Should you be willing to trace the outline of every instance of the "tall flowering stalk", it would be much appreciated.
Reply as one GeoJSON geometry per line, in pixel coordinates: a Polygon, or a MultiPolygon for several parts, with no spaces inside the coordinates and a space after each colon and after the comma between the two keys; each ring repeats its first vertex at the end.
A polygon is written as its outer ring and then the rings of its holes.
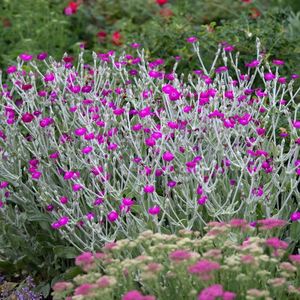
{"type": "Polygon", "coordinates": [[[244,216],[249,222],[261,217],[274,217],[288,220],[298,209],[300,170],[299,154],[300,136],[299,104],[295,101],[299,90],[293,91],[293,85],[298,76],[294,74],[290,79],[280,77],[280,69],[284,62],[279,60],[263,65],[258,42],[256,58],[247,65],[249,72],[242,74],[238,66],[238,55],[232,55],[233,47],[227,44],[220,46],[212,66],[206,67],[202,61],[197,37],[187,39],[199,59],[201,68],[186,76],[176,74],[177,60],[170,74],[163,71],[164,60],[147,61],[143,51],[137,50],[137,57],[123,53],[118,58],[114,52],[93,54],[93,64],[89,65],[84,62],[84,51],[80,54],[77,65],[73,65],[73,58],[66,55],[58,62],[41,54],[36,60],[28,53],[20,55],[16,64],[7,68],[9,80],[1,83],[2,98],[0,106],[1,188],[0,217],[13,224],[18,223],[18,211],[10,217],[14,207],[26,212],[36,212],[66,239],[80,250],[92,250],[119,236],[135,236],[138,230],[153,229],[174,232],[180,228],[203,228],[210,219],[224,221],[244,216]],[[287,125],[284,129],[278,126],[284,118],[287,125]]]}

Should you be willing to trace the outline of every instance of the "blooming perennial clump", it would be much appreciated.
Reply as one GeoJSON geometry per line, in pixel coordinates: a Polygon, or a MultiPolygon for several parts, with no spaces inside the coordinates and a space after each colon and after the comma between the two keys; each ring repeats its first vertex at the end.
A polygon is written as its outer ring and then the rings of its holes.
{"type": "MultiPolygon", "coordinates": [[[[148,62],[139,46],[133,46],[136,57],[124,53],[119,56],[113,51],[93,55],[93,64],[86,64],[83,48],[76,65],[73,57],[65,55],[61,61],[55,61],[43,53],[36,59],[30,54],[22,53],[15,64],[7,68],[7,80],[1,79],[0,124],[0,154],[1,158],[0,179],[0,216],[8,222],[6,211],[14,206],[25,212],[30,208],[41,213],[50,226],[79,249],[92,251],[107,241],[111,241],[121,234],[132,238],[136,233],[133,228],[139,231],[151,228],[160,231],[163,226],[173,233],[180,228],[203,228],[208,222],[216,219],[224,221],[246,217],[247,221],[256,222],[257,217],[276,218],[298,222],[300,167],[299,158],[300,132],[299,103],[295,102],[299,90],[293,91],[293,85],[298,76],[280,80],[280,69],[285,62],[277,59],[270,64],[263,62],[258,41],[256,58],[247,64],[248,71],[243,75],[238,67],[238,56],[233,57],[234,46],[222,44],[211,67],[205,66],[201,58],[197,37],[189,37],[186,44],[192,47],[199,59],[200,68],[185,77],[175,73],[179,61],[175,60],[173,70],[165,72],[163,58],[148,62]],[[285,128],[280,127],[283,119],[286,123],[285,128]]],[[[278,225],[260,223],[263,229],[278,225]]],[[[116,34],[114,39],[119,41],[120,36],[116,34]]]]}
{"type": "Polygon", "coordinates": [[[76,265],[80,266],[85,272],[75,277],[72,282],[59,282],[55,284],[53,294],[54,300],[61,300],[71,296],[74,300],[79,295],[84,295],[85,299],[144,299],[193,299],[204,300],[263,299],[300,299],[300,254],[288,255],[288,243],[275,237],[269,237],[274,229],[263,230],[254,228],[245,219],[239,221],[243,226],[243,230],[237,230],[236,222],[213,222],[206,228],[207,232],[204,236],[200,237],[199,232],[193,231],[181,230],[178,235],[161,234],[150,231],[143,232],[133,241],[126,239],[117,241],[113,245],[107,244],[97,253],[83,252],[76,260],[76,265]],[[209,232],[223,227],[223,231],[211,238],[209,232]],[[274,247],[283,250],[276,254],[268,248],[274,247]]]}

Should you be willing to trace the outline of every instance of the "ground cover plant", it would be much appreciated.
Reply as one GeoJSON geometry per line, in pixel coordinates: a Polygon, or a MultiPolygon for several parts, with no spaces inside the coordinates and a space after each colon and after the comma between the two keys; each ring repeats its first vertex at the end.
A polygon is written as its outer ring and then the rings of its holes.
{"type": "Polygon", "coordinates": [[[299,277],[300,259],[300,254],[289,255],[289,244],[277,237],[272,235],[286,225],[287,221],[276,219],[266,219],[250,224],[245,219],[232,219],[229,223],[212,222],[206,227],[207,232],[204,236],[200,236],[200,232],[183,230],[177,235],[160,234],[147,231],[140,234],[136,240],[123,239],[113,243],[107,243],[98,253],[84,252],[76,258],[76,265],[82,268],[83,272],[71,281],[63,281],[55,283],[53,295],[55,300],[70,299],[121,299],[125,300],[152,299],[190,299],[207,300],[222,299],[226,300],[239,299],[300,299],[299,277]]]}

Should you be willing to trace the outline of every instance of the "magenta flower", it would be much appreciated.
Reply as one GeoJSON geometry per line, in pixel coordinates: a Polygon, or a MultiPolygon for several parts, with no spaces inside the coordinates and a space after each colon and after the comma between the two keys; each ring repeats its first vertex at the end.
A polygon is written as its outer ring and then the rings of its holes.
{"type": "Polygon", "coordinates": [[[123,198],[122,200],[122,204],[126,206],[130,206],[129,207],[133,205],[134,205],[134,201],[130,198],[123,198]]]}
{"type": "Polygon", "coordinates": [[[203,205],[207,202],[208,198],[207,196],[202,196],[204,197],[199,198],[197,202],[198,202],[199,205],[203,205]]]}
{"type": "Polygon", "coordinates": [[[177,101],[181,96],[180,92],[175,89],[173,89],[168,95],[170,101],[177,101]]]}
{"type": "Polygon", "coordinates": [[[156,145],[156,142],[154,138],[150,137],[149,139],[148,137],[145,141],[145,143],[148,147],[152,147],[156,145]]]}
{"type": "Polygon", "coordinates": [[[290,217],[291,221],[296,221],[300,220],[300,211],[296,211],[298,212],[293,212],[290,217]]]}
{"type": "Polygon", "coordinates": [[[96,166],[98,167],[93,167],[91,171],[95,176],[97,176],[103,173],[104,170],[102,166],[96,166]]]}
{"type": "Polygon", "coordinates": [[[252,120],[252,116],[250,114],[246,114],[244,115],[238,119],[239,124],[240,124],[244,126],[248,125],[251,120],[252,120]]]}
{"type": "Polygon", "coordinates": [[[189,43],[194,43],[198,41],[197,37],[193,36],[186,39],[188,40],[185,40],[189,43]]]}
{"type": "Polygon", "coordinates": [[[147,193],[153,193],[155,191],[155,187],[152,185],[146,185],[144,188],[144,192],[147,193]]]}
{"type": "Polygon", "coordinates": [[[82,154],[88,154],[93,151],[93,147],[91,146],[87,146],[85,147],[81,150],[82,154]]]}
{"type": "Polygon", "coordinates": [[[104,199],[100,197],[99,197],[95,199],[93,205],[96,206],[97,206],[103,203],[104,201],[104,199]]]}
{"type": "Polygon", "coordinates": [[[175,157],[171,152],[165,152],[162,157],[162,159],[168,162],[172,161],[175,157]]]}
{"type": "Polygon", "coordinates": [[[224,119],[223,121],[223,125],[227,128],[234,128],[235,126],[235,122],[232,120],[228,119],[224,119]]]}
{"type": "Polygon", "coordinates": [[[87,219],[91,221],[92,220],[94,219],[95,215],[93,212],[90,212],[86,214],[87,219]]]}
{"type": "Polygon", "coordinates": [[[52,153],[49,155],[49,158],[53,159],[57,159],[59,156],[59,152],[57,151],[52,153]]]}
{"type": "Polygon", "coordinates": [[[162,73],[154,70],[150,70],[152,71],[149,71],[148,75],[152,78],[158,78],[162,76],[162,73]]]}
{"type": "Polygon", "coordinates": [[[42,173],[38,171],[36,171],[31,174],[32,178],[32,179],[36,179],[37,180],[41,177],[42,173]]]}
{"type": "Polygon", "coordinates": [[[0,183],[0,189],[4,189],[8,187],[9,183],[7,181],[3,181],[1,182],[0,183]]]}
{"type": "Polygon", "coordinates": [[[134,125],[133,124],[132,129],[134,131],[140,131],[143,127],[143,125],[139,123],[134,125]]]}
{"type": "Polygon", "coordinates": [[[217,73],[222,73],[228,71],[228,67],[226,66],[222,66],[218,67],[215,71],[215,73],[219,74],[217,73]]]}
{"type": "Polygon", "coordinates": [[[25,113],[21,116],[23,117],[21,118],[24,123],[29,123],[33,121],[34,117],[34,115],[30,113],[25,113]]]}
{"type": "Polygon", "coordinates": [[[64,175],[64,180],[68,180],[72,179],[75,175],[75,172],[71,171],[66,171],[64,175]]]}
{"type": "Polygon", "coordinates": [[[75,135],[80,136],[84,136],[82,135],[86,134],[87,130],[86,128],[79,128],[75,130],[74,133],[75,135]]]}
{"type": "Polygon", "coordinates": [[[265,74],[264,75],[264,79],[267,81],[271,81],[275,79],[277,77],[273,74],[271,73],[267,73],[265,74]]]}
{"type": "Polygon", "coordinates": [[[117,108],[113,111],[114,115],[118,115],[116,116],[122,115],[125,111],[125,109],[123,108],[117,108]]]}
{"type": "Polygon", "coordinates": [[[157,140],[159,139],[162,138],[163,134],[161,132],[157,131],[156,131],[151,134],[151,138],[155,138],[153,139],[157,140]]]}
{"type": "Polygon", "coordinates": [[[9,66],[6,71],[8,74],[11,74],[16,72],[17,71],[17,67],[15,66],[9,66]]]}
{"type": "Polygon", "coordinates": [[[58,229],[64,226],[69,222],[69,218],[65,216],[61,217],[57,222],[51,224],[51,227],[54,229],[58,229]]]}
{"type": "Polygon", "coordinates": [[[79,191],[83,189],[83,186],[80,184],[74,184],[72,187],[73,191],[75,192],[79,191]]]}
{"type": "Polygon", "coordinates": [[[63,204],[67,204],[68,202],[68,198],[64,196],[60,197],[60,202],[63,204]]]}
{"type": "Polygon", "coordinates": [[[189,106],[186,106],[183,108],[183,112],[188,113],[193,109],[193,107],[188,105],[189,106]]]}
{"type": "Polygon", "coordinates": [[[49,55],[45,52],[41,52],[43,53],[40,53],[37,55],[37,59],[43,61],[41,60],[45,60],[48,56],[49,55]]]}
{"type": "Polygon", "coordinates": [[[168,127],[171,129],[178,129],[179,127],[178,123],[176,122],[171,121],[167,122],[168,127]]]}
{"type": "Polygon", "coordinates": [[[139,48],[141,45],[142,44],[136,43],[132,43],[130,46],[135,49],[139,48]]]}
{"type": "Polygon", "coordinates": [[[230,52],[234,51],[235,47],[232,45],[226,45],[224,48],[225,52],[230,52]]]}
{"type": "Polygon", "coordinates": [[[287,101],[283,99],[282,98],[279,102],[280,105],[286,105],[287,101]]]}
{"type": "Polygon", "coordinates": [[[151,115],[152,114],[151,109],[151,108],[152,107],[148,106],[144,108],[139,111],[138,113],[141,118],[144,118],[151,115]]]}
{"type": "Polygon", "coordinates": [[[84,139],[87,140],[93,140],[95,138],[95,134],[91,132],[92,133],[88,133],[84,135],[84,139]]]}
{"type": "Polygon", "coordinates": [[[118,212],[114,211],[111,211],[107,216],[108,220],[113,223],[114,222],[119,218],[119,216],[118,212]]]}
{"type": "Polygon", "coordinates": [[[55,80],[55,77],[54,73],[49,73],[44,76],[44,81],[46,82],[50,82],[55,80]]]}
{"type": "Polygon", "coordinates": [[[28,61],[32,60],[33,56],[29,54],[25,53],[22,54],[21,55],[20,53],[19,58],[24,61],[28,61]]]}
{"type": "Polygon", "coordinates": [[[281,66],[285,64],[286,63],[282,60],[274,59],[272,62],[274,65],[281,66]]]}
{"type": "Polygon", "coordinates": [[[265,135],[266,131],[266,129],[262,128],[257,128],[256,131],[259,136],[261,136],[265,135]]]}
{"type": "Polygon", "coordinates": [[[148,211],[150,215],[157,215],[159,214],[161,209],[159,209],[161,208],[157,205],[154,206],[149,208],[148,211]]]}
{"type": "Polygon", "coordinates": [[[40,122],[41,123],[39,123],[42,128],[47,127],[53,124],[54,122],[54,120],[50,117],[45,117],[47,118],[43,118],[40,122]]]}
{"type": "Polygon", "coordinates": [[[177,184],[177,182],[175,181],[168,181],[167,186],[171,188],[175,187],[177,184]]]}
{"type": "Polygon", "coordinates": [[[172,91],[176,90],[172,85],[168,84],[166,86],[165,84],[162,88],[162,91],[166,94],[170,94],[172,91]]]}
{"type": "Polygon", "coordinates": [[[47,94],[47,92],[43,90],[39,91],[38,90],[38,95],[41,97],[45,97],[47,94]]]}
{"type": "Polygon", "coordinates": [[[300,129],[300,120],[297,120],[293,122],[293,127],[297,129],[300,129]]]}
{"type": "Polygon", "coordinates": [[[278,80],[279,83],[282,84],[286,84],[286,78],[284,77],[279,77],[278,80]]]}
{"type": "Polygon", "coordinates": [[[260,65],[260,61],[256,60],[251,61],[250,63],[246,63],[246,67],[251,68],[255,68],[260,65]]]}

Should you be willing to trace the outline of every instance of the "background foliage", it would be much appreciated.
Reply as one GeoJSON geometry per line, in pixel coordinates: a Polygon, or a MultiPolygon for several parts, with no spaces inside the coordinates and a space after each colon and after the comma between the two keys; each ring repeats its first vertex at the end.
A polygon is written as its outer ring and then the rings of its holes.
{"type": "Polygon", "coordinates": [[[161,57],[167,58],[179,55],[183,57],[185,62],[182,66],[182,71],[186,70],[190,58],[185,41],[188,36],[195,35],[199,36],[203,42],[201,45],[204,50],[208,61],[212,60],[210,56],[215,50],[218,44],[224,40],[235,45],[247,62],[254,51],[255,37],[259,36],[266,51],[266,57],[278,57],[287,60],[287,70],[295,72],[299,66],[300,42],[300,4],[291,0],[285,1],[281,0],[265,1],[254,0],[249,3],[242,1],[224,0],[201,1],[183,0],[179,1],[171,0],[163,5],[157,4],[155,0],[119,0],[115,1],[107,0],[93,0],[77,1],[77,11],[70,15],[64,14],[64,9],[70,5],[69,1],[47,0],[25,1],[11,0],[4,0],[0,6],[0,46],[2,50],[0,54],[0,67],[3,68],[14,61],[18,54],[26,52],[35,54],[44,51],[59,59],[65,51],[73,55],[78,51],[80,43],[85,43],[87,49],[103,52],[111,49],[126,48],[131,42],[137,42],[142,44],[154,58],[161,57]]]}

